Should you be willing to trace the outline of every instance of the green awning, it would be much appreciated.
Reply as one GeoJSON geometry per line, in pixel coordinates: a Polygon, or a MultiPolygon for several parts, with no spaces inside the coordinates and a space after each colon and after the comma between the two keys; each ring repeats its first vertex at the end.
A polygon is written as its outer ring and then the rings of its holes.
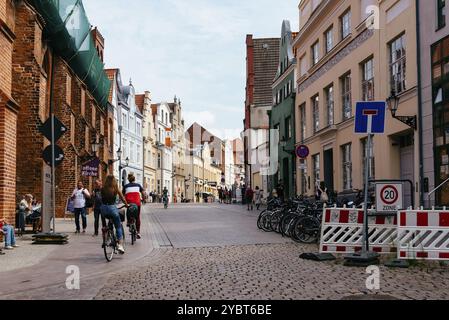
{"type": "Polygon", "coordinates": [[[91,26],[88,19],[83,5],[82,0],[31,0],[32,4],[39,13],[44,19],[46,23],[44,32],[55,52],[65,60],[76,74],[86,85],[100,106],[106,108],[108,101],[110,85],[111,84],[105,72],[103,63],[99,57],[91,33],[91,26]]]}

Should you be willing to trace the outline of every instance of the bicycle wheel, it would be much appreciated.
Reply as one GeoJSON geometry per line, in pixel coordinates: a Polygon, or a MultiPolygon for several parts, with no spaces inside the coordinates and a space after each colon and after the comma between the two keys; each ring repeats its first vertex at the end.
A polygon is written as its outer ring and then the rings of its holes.
{"type": "Polygon", "coordinates": [[[258,219],[257,224],[258,228],[262,230],[263,229],[263,225],[262,220],[263,222],[263,216],[266,214],[267,210],[265,210],[261,212],[258,219]]]}
{"type": "Polygon", "coordinates": [[[106,233],[103,245],[104,253],[105,257],[108,262],[111,262],[113,258],[115,251],[116,245],[116,241],[115,236],[111,230],[107,230],[109,231],[106,233]]]}
{"type": "Polygon", "coordinates": [[[319,240],[320,234],[320,222],[316,218],[312,217],[306,217],[299,219],[293,229],[293,234],[295,239],[302,243],[307,244],[315,243],[319,240]]]}
{"type": "Polygon", "coordinates": [[[270,220],[270,224],[271,230],[277,233],[279,233],[280,229],[280,223],[282,216],[282,212],[277,212],[272,216],[270,220]]]}
{"type": "Polygon", "coordinates": [[[291,221],[295,216],[295,215],[291,213],[283,216],[280,222],[280,232],[283,237],[288,236],[289,236],[288,230],[288,226],[289,226],[291,221]]]}
{"type": "Polygon", "coordinates": [[[261,226],[263,231],[267,232],[271,232],[270,221],[271,212],[267,212],[262,216],[261,217],[261,226]]]}
{"type": "Polygon", "coordinates": [[[133,246],[136,242],[137,238],[137,233],[135,224],[133,223],[131,226],[131,243],[133,246]]]}

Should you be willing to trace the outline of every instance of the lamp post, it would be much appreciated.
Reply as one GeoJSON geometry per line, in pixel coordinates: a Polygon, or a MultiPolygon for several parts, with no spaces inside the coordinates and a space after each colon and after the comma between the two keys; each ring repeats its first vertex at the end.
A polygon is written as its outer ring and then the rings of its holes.
{"type": "Polygon", "coordinates": [[[417,129],[417,116],[397,116],[397,112],[399,107],[400,97],[399,97],[394,89],[392,89],[390,97],[387,98],[387,104],[391,112],[393,118],[396,119],[410,127],[416,131],[417,129]]]}

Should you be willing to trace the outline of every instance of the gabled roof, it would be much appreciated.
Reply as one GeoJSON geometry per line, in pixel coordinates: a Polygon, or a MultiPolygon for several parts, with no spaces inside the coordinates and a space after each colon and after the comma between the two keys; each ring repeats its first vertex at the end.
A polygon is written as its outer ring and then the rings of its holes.
{"type": "Polygon", "coordinates": [[[138,108],[141,114],[143,114],[145,98],[145,94],[140,94],[135,96],[136,105],[138,108]]]}
{"type": "Polygon", "coordinates": [[[273,100],[272,95],[272,82],[276,75],[278,68],[279,60],[280,42],[280,38],[267,38],[263,39],[253,39],[254,47],[254,106],[262,106],[271,105],[273,100]]]}

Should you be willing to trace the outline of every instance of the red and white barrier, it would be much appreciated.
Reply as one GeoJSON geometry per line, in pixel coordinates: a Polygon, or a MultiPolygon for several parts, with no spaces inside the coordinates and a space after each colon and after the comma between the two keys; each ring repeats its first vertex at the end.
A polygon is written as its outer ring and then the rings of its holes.
{"type": "MultiPolygon", "coordinates": [[[[323,216],[321,235],[320,250],[321,253],[354,253],[362,250],[363,233],[364,211],[359,209],[333,208],[325,208],[323,216]]],[[[369,233],[370,249],[375,252],[387,254],[397,252],[396,246],[397,232],[397,217],[377,217],[368,217],[369,221],[369,233]]],[[[375,211],[370,211],[370,213],[375,213],[375,211]]]]}
{"type": "Polygon", "coordinates": [[[398,255],[399,259],[415,259],[438,260],[449,260],[449,211],[413,211],[402,211],[398,212],[398,255]]]}

